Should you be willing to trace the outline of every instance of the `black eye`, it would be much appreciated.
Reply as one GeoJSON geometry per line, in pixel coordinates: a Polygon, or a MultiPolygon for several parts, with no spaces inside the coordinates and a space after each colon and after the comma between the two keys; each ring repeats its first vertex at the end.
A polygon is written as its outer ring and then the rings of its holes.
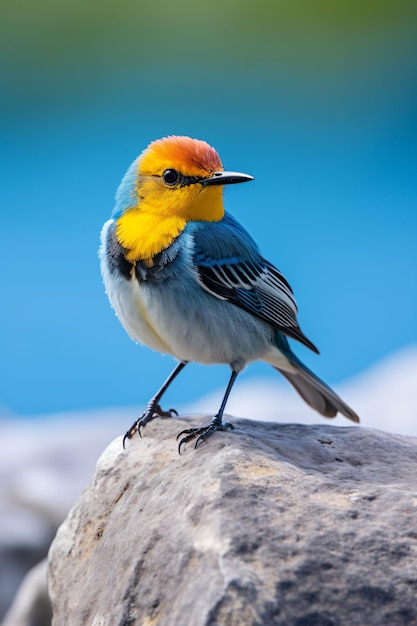
{"type": "Polygon", "coordinates": [[[162,173],[162,178],[166,185],[172,186],[178,183],[180,179],[180,175],[178,171],[174,169],[167,169],[162,173]]]}

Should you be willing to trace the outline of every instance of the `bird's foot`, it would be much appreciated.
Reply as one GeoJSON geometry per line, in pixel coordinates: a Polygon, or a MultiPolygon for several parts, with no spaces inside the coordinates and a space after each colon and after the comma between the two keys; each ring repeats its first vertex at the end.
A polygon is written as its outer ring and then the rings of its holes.
{"type": "Polygon", "coordinates": [[[222,423],[221,417],[215,416],[208,426],[197,428],[186,429],[180,432],[177,436],[177,441],[184,434],[179,443],[178,448],[179,455],[181,452],[182,446],[195,439],[195,450],[198,446],[198,445],[206,439],[216,431],[224,431],[228,429],[234,429],[234,426],[230,422],[222,423]]]}
{"type": "Polygon", "coordinates": [[[144,412],[133,424],[130,428],[125,434],[123,440],[123,448],[125,448],[125,444],[127,439],[131,439],[134,434],[138,432],[139,436],[142,437],[141,428],[143,427],[156,417],[171,417],[178,416],[178,412],[172,408],[167,411],[162,410],[159,404],[151,402],[149,402],[144,412]]]}

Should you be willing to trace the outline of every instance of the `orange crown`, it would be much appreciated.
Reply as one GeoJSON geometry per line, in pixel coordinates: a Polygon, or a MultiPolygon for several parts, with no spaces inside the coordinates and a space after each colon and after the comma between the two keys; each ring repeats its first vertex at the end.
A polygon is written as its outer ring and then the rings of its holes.
{"type": "Polygon", "coordinates": [[[195,139],[185,136],[169,136],[153,142],[147,147],[140,157],[139,162],[139,174],[146,175],[161,175],[164,170],[168,168],[172,168],[190,176],[209,176],[216,171],[223,170],[223,166],[220,158],[216,150],[204,141],[195,139]]]}

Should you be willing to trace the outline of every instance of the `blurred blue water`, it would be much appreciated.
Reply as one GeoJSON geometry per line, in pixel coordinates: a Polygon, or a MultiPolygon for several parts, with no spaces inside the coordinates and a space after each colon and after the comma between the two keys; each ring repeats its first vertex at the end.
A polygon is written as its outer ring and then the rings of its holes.
{"type": "MultiPolygon", "coordinates": [[[[112,405],[144,404],[171,368],[173,361],[132,343],[110,309],[101,282],[97,257],[99,231],[112,209],[115,190],[127,166],[151,140],[167,134],[187,134],[209,141],[218,149],[226,168],[248,172],[257,178],[253,183],[226,189],[225,205],[256,238],[265,256],[283,270],[294,289],[299,304],[301,328],[321,349],[320,358],[295,345],[297,353],[331,384],[355,374],[396,349],[417,340],[417,153],[415,147],[417,124],[417,96],[404,80],[400,90],[387,84],[382,92],[363,85],[352,98],[348,88],[333,102],[300,101],[296,95],[269,88],[267,79],[221,92],[214,102],[208,87],[195,94],[160,86],[156,78],[146,99],[136,87],[122,97],[112,97],[112,89],[71,109],[9,112],[1,131],[1,280],[0,341],[1,356],[0,403],[14,413],[29,414],[112,405]]],[[[227,368],[192,365],[170,389],[168,405],[183,404],[227,382],[227,368]]],[[[247,369],[245,376],[274,373],[261,364],[247,369]]]]}

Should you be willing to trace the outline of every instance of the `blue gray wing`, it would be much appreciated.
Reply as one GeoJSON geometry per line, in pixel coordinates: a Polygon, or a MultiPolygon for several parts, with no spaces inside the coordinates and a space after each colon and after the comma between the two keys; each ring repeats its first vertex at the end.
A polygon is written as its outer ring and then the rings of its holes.
{"type": "Polygon", "coordinates": [[[234,304],[302,343],[314,351],[319,352],[312,342],[302,333],[297,320],[298,309],[291,287],[281,272],[261,256],[255,243],[244,229],[231,217],[231,216],[227,215],[225,219],[220,222],[200,226],[193,232],[193,260],[200,284],[205,290],[214,296],[234,304]]]}

